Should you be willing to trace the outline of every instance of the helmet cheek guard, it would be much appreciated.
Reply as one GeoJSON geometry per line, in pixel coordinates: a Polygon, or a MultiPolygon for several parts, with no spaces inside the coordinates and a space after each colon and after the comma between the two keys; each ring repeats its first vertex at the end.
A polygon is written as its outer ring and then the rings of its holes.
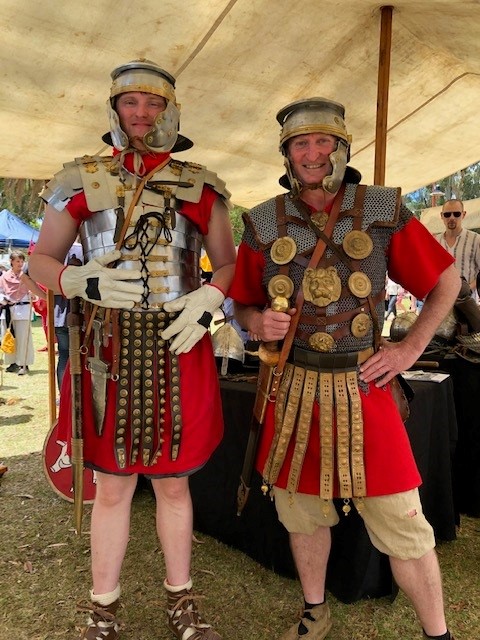
{"type": "Polygon", "coordinates": [[[329,159],[332,166],[332,173],[329,175],[324,177],[322,184],[323,188],[328,192],[332,194],[336,194],[341,186],[345,173],[346,167],[348,160],[348,147],[343,140],[339,140],[337,146],[336,150],[329,155],[329,159]]]}
{"type": "Polygon", "coordinates": [[[150,150],[157,152],[167,152],[172,149],[177,139],[179,126],[180,112],[176,105],[172,102],[168,102],[166,109],[157,115],[152,129],[144,135],[143,140],[144,145],[150,150]]]}
{"type": "Polygon", "coordinates": [[[121,128],[119,117],[117,113],[111,104],[112,100],[108,99],[106,104],[112,143],[119,151],[122,151],[128,147],[129,140],[127,135],[121,128]]]}

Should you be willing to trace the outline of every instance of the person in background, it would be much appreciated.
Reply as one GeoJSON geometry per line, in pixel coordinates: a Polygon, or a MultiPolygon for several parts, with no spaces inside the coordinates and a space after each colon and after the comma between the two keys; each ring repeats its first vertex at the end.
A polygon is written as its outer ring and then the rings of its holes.
{"type": "Polygon", "coordinates": [[[399,293],[399,285],[388,277],[387,276],[386,289],[386,295],[388,303],[387,308],[385,314],[385,319],[389,320],[391,313],[395,318],[397,315],[397,310],[396,310],[398,291],[399,293]]]}
{"type": "Polygon", "coordinates": [[[351,139],[347,132],[343,105],[324,98],[315,97],[293,102],[279,111],[280,143],[287,174],[279,181],[289,191],[256,207],[245,215],[245,227],[230,295],[234,299],[236,317],[242,327],[265,342],[285,341],[275,361],[269,350],[267,363],[275,362],[271,386],[261,390],[268,399],[257,458],[257,469],[262,473],[266,492],[270,486],[279,518],[289,532],[290,542],[304,597],[303,616],[282,636],[282,640],[324,640],[333,625],[325,595],[325,578],[331,543],[330,529],[339,519],[332,498],[343,498],[342,515],[356,506],[374,546],[389,556],[394,579],[413,604],[426,638],[452,640],[445,621],[441,576],[436,555],[433,530],[423,514],[418,492],[421,481],[404,426],[389,384],[398,373],[409,368],[423,352],[456,297],[461,284],[452,259],[402,203],[400,189],[361,185],[359,171],[347,166],[351,139]],[[406,337],[400,342],[382,342],[380,335],[384,319],[385,280],[387,269],[391,278],[425,301],[424,308],[406,337]]]}
{"type": "Polygon", "coordinates": [[[455,265],[461,275],[469,284],[472,292],[476,292],[476,277],[480,270],[480,234],[468,229],[463,228],[463,221],[466,215],[463,202],[458,199],[450,199],[443,204],[441,213],[440,213],[442,221],[445,227],[445,231],[435,236],[438,241],[455,259],[455,265]]]}
{"type": "Polygon", "coordinates": [[[11,354],[5,353],[6,372],[22,375],[29,371],[29,366],[33,364],[34,358],[33,342],[31,328],[31,291],[41,292],[33,280],[24,273],[25,255],[22,251],[12,251],[10,255],[10,262],[11,268],[0,275],[0,305],[5,316],[5,328],[10,327],[15,338],[15,352],[11,354]]]}
{"type": "Polygon", "coordinates": [[[235,264],[235,251],[228,211],[230,195],[221,180],[204,166],[171,158],[171,153],[193,145],[178,132],[180,115],[173,76],[153,62],[142,58],[119,66],[111,73],[112,83],[107,105],[110,125],[108,140],[114,146],[113,157],[84,157],[68,164],[48,184],[42,195],[47,205],[44,221],[31,261],[31,272],[40,283],[72,300],[72,313],[83,315],[89,335],[81,334],[83,348],[91,347],[79,374],[64,376],[59,413],[59,434],[71,426],[71,405],[67,388],[81,384],[83,401],[81,407],[85,466],[96,470],[97,485],[91,523],[91,555],[93,584],[87,624],[80,637],[86,640],[119,638],[120,573],[128,543],[131,505],[139,473],[150,478],[156,500],[156,527],[165,562],[166,622],[177,640],[220,640],[220,635],[205,621],[198,609],[191,578],[191,554],[193,531],[193,513],[188,477],[204,466],[223,437],[223,422],[218,377],[208,328],[214,312],[222,305],[231,282],[235,264]],[[65,256],[79,232],[83,250],[85,266],[64,266],[65,256]],[[213,273],[211,282],[201,286],[199,261],[202,244],[210,257],[213,273]],[[81,300],[81,310],[73,309],[73,299],[81,300]]]}

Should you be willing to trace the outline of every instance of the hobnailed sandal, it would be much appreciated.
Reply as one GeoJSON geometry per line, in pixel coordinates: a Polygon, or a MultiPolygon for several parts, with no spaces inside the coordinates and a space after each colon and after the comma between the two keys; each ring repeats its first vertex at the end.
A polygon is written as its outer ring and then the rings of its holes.
{"type": "Polygon", "coordinates": [[[302,613],[301,621],[293,626],[282,636],[280,640],[324,640],[328,634],[332,626],[330,610],[328,603],[326,602],[307,610],[302,613]],[[307,629],[307,633],[300,635],[299,630],[300,623],[307,629]]]}
{"type": "Polygon", "coordinates": [[[168,628],[171,630],[178,640],[222,640],[221,636],[203,619],[198,610],[195,601],[203,597],[194,595],[189,587],[177,592],[170,591],[167,585],[165,585],[167,593],[167,610],[168,628]]]}
{"type": "Polygon", "coordinates": [[[80,603],[77,607],[78,612],[88,612],[89,616],[87,620],[87,626],[82,629],[80,640],[119,640],[120,622],[116,617],[116,613],[119,606],[119,601],[118,599],[108,606],[103,606],[93,602],[84,605],[80,603]]]}

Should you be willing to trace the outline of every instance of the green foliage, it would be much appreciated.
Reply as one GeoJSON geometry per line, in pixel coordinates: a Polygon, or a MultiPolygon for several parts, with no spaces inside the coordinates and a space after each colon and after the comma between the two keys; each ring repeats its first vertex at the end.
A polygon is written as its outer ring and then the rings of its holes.
{"type": "Polygon", "coordinates": [[[32,226],[38,228],[38,219],[42,216],[43,204],[39,197],[39,193],[45,184],[43,180],[22,179],[0,178],[0,210],[7,209],[19,217],[23,221],[32,226]]]}
{"type": "Polygon", "coordinates": [[[447,200],[455,198],[463,201],[480,198],[480,161],[471,165],[437,181],[435,184],[428,185],[406,195],[405,200],[406,205],[419,217],[421,210],[433,206],[432,198],[431,194],[434,189],[443,192],[444,196],[439,196],[436,201],[436,205],[441,205],[447,200]]]}
{"type": "Polygon", "coordinates": [[[249,210],[235,204],[230,212],[230,219],[232,227],[235,245],[235,247],[239,245],[241,240],[244,228],[242,217],[243,213],[249,210]]]}

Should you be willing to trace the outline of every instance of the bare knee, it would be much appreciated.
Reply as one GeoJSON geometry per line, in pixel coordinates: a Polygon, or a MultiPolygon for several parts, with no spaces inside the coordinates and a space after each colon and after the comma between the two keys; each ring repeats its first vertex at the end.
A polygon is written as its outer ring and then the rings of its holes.
{"type": "Polygon", "coordinates": [[[138,475],[122,476],[116,476],[104,474],[97,474],[97,483],[95,501],[96,504],[100,504],[104,507],[114,507],[124,503],[130,503],[134,494],[137,482],[138,475]]]}
{"type": "Polygon", "coordinates": [[[187,477],[182,477],[180,478],[172,478],[156,479],[152,480],[152,484],[157,500],[161,500],[170,503],[176,503],[185,500],[190,500],[189,486],[187,477]]]}

